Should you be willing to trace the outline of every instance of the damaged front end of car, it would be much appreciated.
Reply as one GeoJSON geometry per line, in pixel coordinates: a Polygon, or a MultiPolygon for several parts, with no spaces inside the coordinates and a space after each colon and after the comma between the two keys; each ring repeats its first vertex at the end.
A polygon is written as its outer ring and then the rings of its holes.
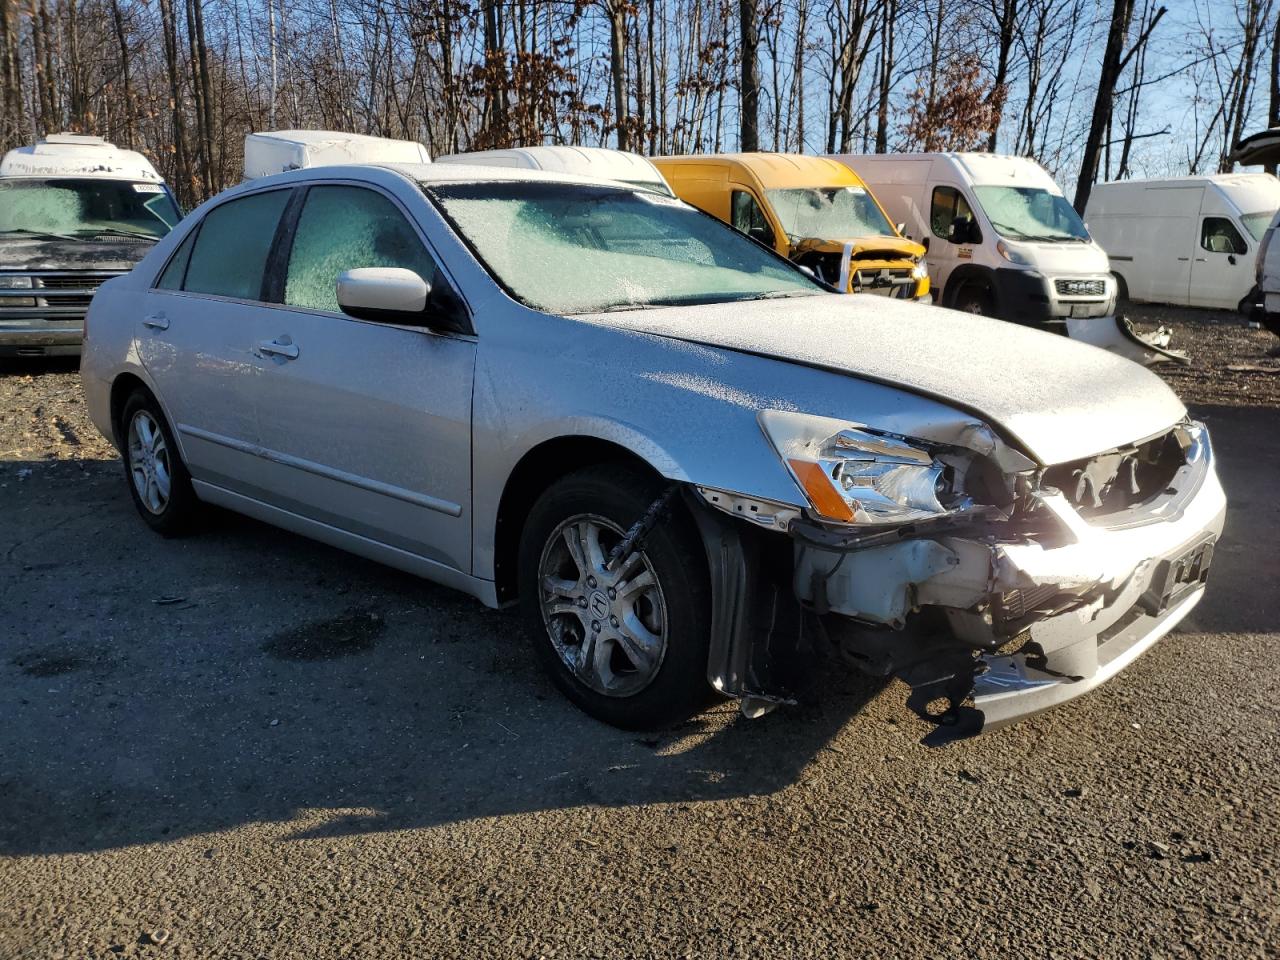
{"type": "Polygon", "coordinates": [[[1110,678],[1171,629],[1200,599],[1226,507],[1205,427],[1188,420],[1153,438],[1070,463],[1040,466],[979,424],[969,424],[946,443],[889,435],[858,425],[779,411],[764,411],[760,425],[809,503],[804,509],[701,486],[689,491],[711,566],[714,602],[709,678],[718,691],[740,698],[749,717],[794,699],[812,665],[831,653],[873,675],[902,679],[909,687],[908,707],[932,725],[928,743],[970,736],[1076,697],[1110,678]]]}

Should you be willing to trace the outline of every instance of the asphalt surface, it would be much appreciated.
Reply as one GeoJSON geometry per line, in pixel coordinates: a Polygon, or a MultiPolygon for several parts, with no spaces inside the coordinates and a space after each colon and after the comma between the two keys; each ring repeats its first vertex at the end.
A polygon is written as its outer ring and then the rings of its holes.
{"type": "Polygon", "coordinates": [[[1280,721],[1279,409],[1230,397],[1195,409],[1209,420],[1232,508],[1207,597],[1181,629],[1098,692],[1005,730],[936,750],[919,744],[926,730],[904,707],[905,689],[833,673],[815,703],[748,722],[726,705],[671,733],[649,737],[615,731],[578,714],[540,675],[512,617],[486,611],[468,598],[248,520],[215,512],[200,536],[173,542],[152,536],[133,512],[119,464],[86,425],[72,366],[39,362],[0,370],[0,958],[452,956],[537,957],[1255,957],[1280,954],[1280,721]]]}

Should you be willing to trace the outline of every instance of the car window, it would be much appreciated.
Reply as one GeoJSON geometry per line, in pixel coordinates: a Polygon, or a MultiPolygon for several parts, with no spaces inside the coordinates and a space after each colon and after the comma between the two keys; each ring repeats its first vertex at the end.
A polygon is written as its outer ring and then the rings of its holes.
{"type": "Polygon", "coordinates": [[[210,211],[203,219],[191,253],[183,287],[184,291],[251,300],[260,299],[266,263],[280,217],[291,191],[285,189],[260,193],[228,201],[210,211]]]}
{"type": "Polygon", "coordinates": [[[310,188],[296,227],[286,275],[284,301],[287,305],[339,313],[336,292],[337,276],[347,270],[366,267],[397,267],[412,270],[433,286],[437,283],[435,264],[412,227],[392,201],[374,190],[351,186],[323,185],[310,188]]]}
{"type": "Polygon", "coordinates": [[[1229,254],[1243,254],[1248,251],[1245,242],[1231,221],[1220,217],[1208,217],[1203,221],[1201,243],[1203,249],[1211,252],[1229,254]]]}
{"type": "Polygon", "coordinates": [[[177,251],[170,260],[156,284],[156,288],[170,290],[181,290],[198,229],[189,232],[177,251]]]}
{"type": "Polygon", "coordinates": [[[959,217],[968,217],[970,221],[974,219],[972,210],[963,194],[955,188],[946,186],[940,186],[933,188],[930,219],[932,232],[940,238],[946,239],[950,237],[953,221],[959,217]]]}
{"type": "Polygon", "coordinates": [[[733,191],[731,196],[732,226],[747,235],[769,246],[773,246],[775,242],[774,233],[763,210],[753,195],[744,191],[733,191]]]}

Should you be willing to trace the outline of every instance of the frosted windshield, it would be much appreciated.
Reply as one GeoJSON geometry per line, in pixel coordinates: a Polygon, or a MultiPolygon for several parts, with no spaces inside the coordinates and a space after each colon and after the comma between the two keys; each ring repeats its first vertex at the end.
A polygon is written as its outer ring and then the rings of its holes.
{"type": "Polygon", "coordinates": [[[122,234],[154,240],[165,236],[181,217],[170,195],[158,184],[91,178],[22,179],[0,180],[0,235],[41,235],[79,239],[122,234]]]}
{"type": "Polygon", "coordinates": [[[1063,196],[1043,188],[996,186],[976,186],[974,189],[979,202],[995,230],[1007,239],[1050,242],[1088,242],[1089,235],[1082,220],[1063,196]]]}
{"type": "Polygon", "coordinates": [[[672,198],[614,188],[534,182],[490,182],[473,184],[432,184],[424,187],[499,283],[523,303],[546,312],[570,314],[661,305],[717,303],[766,297],[817,294],[823,289],[790,264],[724,225],[672,198]]]}
{"type": "Polygon", "coordinates": [[[1269,211],[1241,215],[1241,222],[1256,241],[1260,241],[1264,235],[1276,211],[1269,211]]]}
{"type": "Polygon", "coordinates": [[[896,236],[896,232],[869,192],[860,186],[766,189],[767,196],[787,235],[794,239],[811,238],[833,240],[878,236],[896,236]]]}

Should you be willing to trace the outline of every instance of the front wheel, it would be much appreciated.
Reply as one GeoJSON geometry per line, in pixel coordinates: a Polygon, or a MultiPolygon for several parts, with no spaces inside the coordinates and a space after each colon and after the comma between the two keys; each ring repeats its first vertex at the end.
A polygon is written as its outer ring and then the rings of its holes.
{"type": "Polygon", "coordinates": [[[988,317],[994,316],[994,307],[989,293],[980,287],[966,286],[958,293],[953,307],[960,311],[988,317]]]}
{"type": "Polygon", "coordinates": [[[662,492],[661,484],[620,465],[584,469],[557,482],[534,504],[522,533],[519,570],[521,603],[538,659],[564,694],[591,716],[624,729],[657,729],[687,719],[707,703],[711,692],[706,678],[711,603],[703,550],[677,500],[636,548],[609,563],[610,555],[662,492]]]}

